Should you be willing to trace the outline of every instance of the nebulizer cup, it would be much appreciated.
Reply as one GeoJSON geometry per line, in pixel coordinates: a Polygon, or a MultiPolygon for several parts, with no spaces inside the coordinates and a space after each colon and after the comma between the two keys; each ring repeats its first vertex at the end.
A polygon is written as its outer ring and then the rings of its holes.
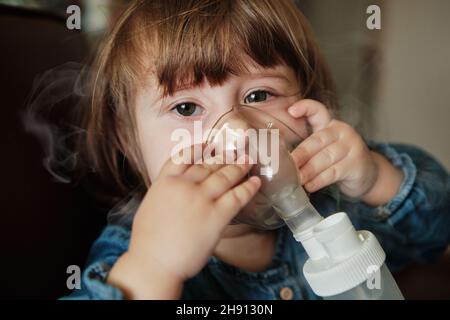
{"type": "Polygon", "coordinates": [[[370,231],[356,231],[346,213],[342,212],[334,214],[324,219],[313,206],[299,180],[298,171],[290,153],[301,141],[295,131],[285,124],[262,110],[247,105],[237,105],[217,120],[207,138],[207,144],[214,147],[218,152],[234,151],[237,161],[247,155],[253,165],[248,175],[255,175],[260,177],[262,184],[258,192],[250,202],[238,214],[232,222],[247,224],[263,230],[275,229],[287,224],[296,240],[302,244],[309,258],[303,268],[303,273],[310,286],[317,295],[327,299],[404,299],[385,263],[386,256],[375,236],[370,231]]]}
{"type": "Polygon", "coordinates": [[[231,150],[237,153],[237,158],[245,154],[249,156],[253,165],[248,176],[256,175],[260,177],[262,185],[259,191],[246,207],[242,209],[232,222],[248,224],[260,229],[268,230],[278,228],[286,224],[295,235],[323,219],[311,204],[307,195],[300,183],[297,169],[290,155],[291,151],[300,143],[301,139],[294,130],[279,120],[274,118],[269,114],[252,106],[238,105],[233,107],[230,111],[219,118],[213,127],[207,139],[207,144],[214,145],[216,149],[229,152],[231,150]]]}

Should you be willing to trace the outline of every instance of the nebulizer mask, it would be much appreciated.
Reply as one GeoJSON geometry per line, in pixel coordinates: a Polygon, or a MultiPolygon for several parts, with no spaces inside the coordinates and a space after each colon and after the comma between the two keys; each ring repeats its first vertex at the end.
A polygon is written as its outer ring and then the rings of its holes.
{"type": "Polygon", "coordinates": [[[242,223],[251,225],[259,229],[267,230],[279,228],[286,223],[290,224],[293,215],[302,213],[303,217],[316,216],[315,210],[311,205],[306,193],[300,184],[296,167],[290,155],[291,151],[300,143],[301,139],[295,131],[279,120],[260,109],[245,105],[237,105],[219,119],[212,129],[207,140],[207,144],[214,145],[214,149],[228,152],[234,151],[237,159],[244,155],[248,155],[253,166],[248,176],[256,175],[260,177],[262,185],[259,191],[250,202],[238,214],[232,222],[237,223],[242,223]]]}
{"type": "Polygon", "coordinates": [[[370,231],[356,231],[346,213],[337,213],[324,219],[317,211],[311,203],[299,180],[298,171],[290,153],[302,141],[297,132],[278,119],[260,109],[245,105],[237,105],[218,119],[207,137],[207,145],[226,152],[233,151],[238,162],[245,154],[253,165],[248,175],[260,177],[262,184],[259,191],[247,205],[238,214],[232,222],[252,225],[256,228],[266,230],[275,229],[287,225],[296,240],[302,244],[309,257],[303,268],[304,276],[316,294],[329,299],[399,299],[403,298],[392,276],[384,263],[386,255],[375,237],[370,231]],[[372,282],[373,288],[369,287],[372,282]]]}

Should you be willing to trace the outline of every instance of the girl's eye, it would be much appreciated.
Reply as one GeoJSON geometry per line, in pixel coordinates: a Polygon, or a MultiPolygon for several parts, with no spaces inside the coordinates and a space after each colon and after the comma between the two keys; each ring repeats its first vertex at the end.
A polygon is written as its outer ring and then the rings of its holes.
{"type": "Polygon", "coordinates": [[[203,113],[202,108],[195,104],[195,103],[187,102],[188,103],[183,103],[176,105],[174,108],[170,109],[175,112],[179,115],[183,117],[190,117],[200,115],[203,113]]]}
{"type": "Polygon", "coordinates": [[[246,104],[248,104],[262,102],[266,101],[268,98],[272,96],[272,94],[267,91],[263,90],[252,91],[248,96],[245,97],[244,102],[246,104]]]}

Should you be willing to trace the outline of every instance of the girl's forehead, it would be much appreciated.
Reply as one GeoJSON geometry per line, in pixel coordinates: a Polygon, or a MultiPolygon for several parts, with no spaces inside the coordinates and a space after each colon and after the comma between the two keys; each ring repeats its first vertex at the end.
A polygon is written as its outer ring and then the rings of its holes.
{"type": "Polygon", "coordinates": [[[272,77],[284,79],[288,81],[294,81],[296,78],[296,74],[292,68],[284,64],[279,64],[272,67],[264,67],[258,66],[249,68],[248,72],[245,72],[237,76],[243,78],[272,78],[272,77]]]}

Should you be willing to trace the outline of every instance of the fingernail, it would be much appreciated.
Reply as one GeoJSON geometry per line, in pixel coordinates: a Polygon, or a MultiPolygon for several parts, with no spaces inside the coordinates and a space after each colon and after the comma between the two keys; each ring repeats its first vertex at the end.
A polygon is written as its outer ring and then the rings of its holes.
{"type": "Polygon", "coordinates": [[[291,116],[296,117],[295,107],[290,107],[288,110],[288,112],[291,116]]]}
{"type": "Polygon", "coordinates": [[[253,176],[249,178],[249,181],[255,185],[260,185],[261,181],[259,177],[255,176],[253,176]]]}

